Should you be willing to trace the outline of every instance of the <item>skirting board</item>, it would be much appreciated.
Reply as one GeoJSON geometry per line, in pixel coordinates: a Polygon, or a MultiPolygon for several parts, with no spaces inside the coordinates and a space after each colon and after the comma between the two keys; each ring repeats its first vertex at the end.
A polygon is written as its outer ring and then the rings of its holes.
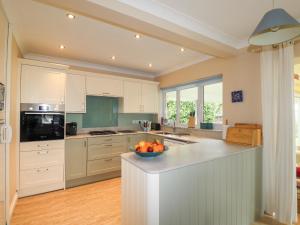
{"type": "Polygon", "coordinates": [[[9,208],[9,216],[8,221],[10,222],[12,218],[14,210],[16,206],[18,198],[18,196],[17,191],[14,195],[14,196],[9,208]]]}

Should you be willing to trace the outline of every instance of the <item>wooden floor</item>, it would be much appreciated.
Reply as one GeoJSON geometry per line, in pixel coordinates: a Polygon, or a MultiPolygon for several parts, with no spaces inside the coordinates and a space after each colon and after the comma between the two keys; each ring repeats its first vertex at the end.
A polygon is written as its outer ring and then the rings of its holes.
{"type": "MultiPolygon", "coordinates": [[[[121,212],[121,181],[119,177],[115,179],[109,180],[60,191],[53,192],[35,196],[19,199],[13,215],[11,225],[121,225],[121,220],[120,216],[121,212]]],[[[277,223],[273,223],[267,220],[263,220],[253,225],[266,225],[264,224],[280,225],[277,223]]]]}
{"type": "Polygon", "coordinates": [[[19,199],[12,218],[12,225],[120,225],[121,199],[121,182],[119,178],[92,184],[55,192],[19,199]]]}

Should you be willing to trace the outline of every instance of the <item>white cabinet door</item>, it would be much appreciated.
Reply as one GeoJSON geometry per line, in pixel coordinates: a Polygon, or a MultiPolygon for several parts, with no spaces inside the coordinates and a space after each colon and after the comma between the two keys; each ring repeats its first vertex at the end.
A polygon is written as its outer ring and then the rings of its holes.
{"type": "Polygon", "coordinates": [[[124,81],[124,93],[123,112],[126,113],[136,113],[141,112],[141,83],[139,82],[128,81],[124,81]]]}
{"type": "Polygon", "coordinates": [[[109,78],[103,77],[91,77],[87,76],[86,81],[87,95],[105,96],[122,97],[123,97],[123,87],[122,80],[120,79],[109,78]]]}
{"type": "Polygon", "coordinates": [[[86,99],[86,91],[85,80],[85,76],[68,74],[67,76],[66,83],[66,112],[71,113],[85,113],[86,99]]]}
{"type": "Polygon", "coordinates": [[[65,72],[55,69],[37,66],[26,65],[22,65],[21,78],[21,103],[37,103],[60,104],[64,104],[65,82],[65,72]]]}
{"type": "Polygon", "coordinates": [[[146,83],[142,83],[142,89],[141,87],[142,92],[141,97],[141,106],[142,112],[149,113],[158,113],[158,100],[159,102],[158,95],[158,85],[156,84],[146,83]]]}

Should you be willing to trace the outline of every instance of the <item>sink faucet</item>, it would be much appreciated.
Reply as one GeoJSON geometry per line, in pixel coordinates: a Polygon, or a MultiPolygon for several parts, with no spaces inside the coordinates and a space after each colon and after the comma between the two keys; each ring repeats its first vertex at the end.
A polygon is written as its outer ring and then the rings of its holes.
{"type": "Polygon", "coordinates": [[[176,133],[176,123],[177,122],[173,121],[173,133],[176,133]]]}

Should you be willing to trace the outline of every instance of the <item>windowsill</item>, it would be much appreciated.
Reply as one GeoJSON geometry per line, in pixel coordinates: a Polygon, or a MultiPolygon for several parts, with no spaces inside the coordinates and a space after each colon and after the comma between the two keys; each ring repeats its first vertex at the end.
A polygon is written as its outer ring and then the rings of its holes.
{"type": "MultiPolygon", "coordinates": [[[[223,132],[223,129],[202,129],[197,127],[195,128],[190,128],[182,126],[176,126],[175,129],[184,129],[194,131],[192,130],[197,131],[212,132],[223,132]]],[[[170,129],[173,129],[173,126],[167,125],[162,126],[168,128],[170,129]]]]}

